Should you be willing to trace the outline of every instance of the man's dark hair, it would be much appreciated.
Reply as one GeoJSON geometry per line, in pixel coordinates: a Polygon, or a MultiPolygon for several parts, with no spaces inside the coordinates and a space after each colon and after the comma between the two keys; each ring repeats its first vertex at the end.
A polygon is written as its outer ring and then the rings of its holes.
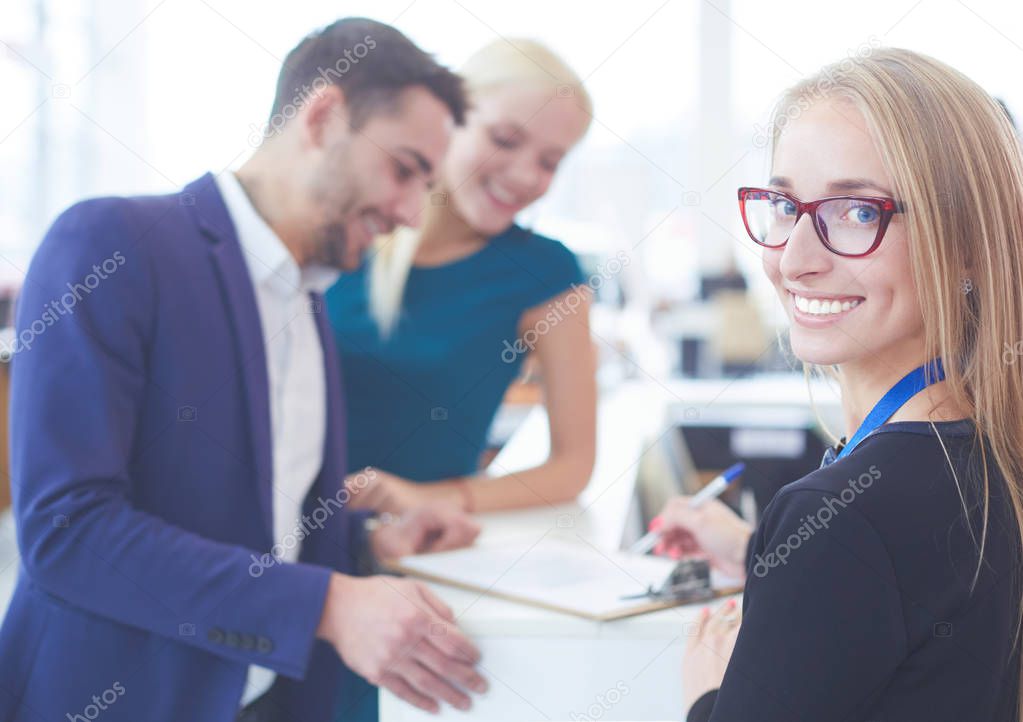
{"type": "Polygon", "coordinates": [[[393,26],[365,18],[344,18],[304,38],[285,58],[278,80],[270,121],[271,128],[278,128],[302,108],[312,93],[332,84],[343,89],[353,128],[358,130],[373,112],[381,109],[394,110],[401,91],[414,86],[422,86],[448,107],[458,125],[463,123],[467,103],[461,78],[421,49],[393,26]]]}

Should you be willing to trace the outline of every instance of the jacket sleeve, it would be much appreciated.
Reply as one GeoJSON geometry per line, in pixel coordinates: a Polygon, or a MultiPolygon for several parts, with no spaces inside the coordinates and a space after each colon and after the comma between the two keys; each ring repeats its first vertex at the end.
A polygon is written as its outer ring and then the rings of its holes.
{"type": "Polygon", "coordinates": [[[852,504],[846,505],[828,493],[808,490],[782,490],[769,507],[752,545],[742,620],[737,642],[720,689],[697,700],[688,716],[689,722],[808,722],[847,720],[865,712],[887,683],[905,653],[906,637],[899,590],[887,549],[869,521],[852,504]]]}
{"type": "Polygon", "coordinates": [[[133,218],[128,200],[106,199],[81,203],[63,214],[47,234],[33,260],[19,300],[16,327],[18,342],[13,362],[10,412],[13,500],[23,567],[30,584],[76,608],[238,661],[261,665],[288,676],[304,676],[331,573],[328,568],[306,564],[276,564],[256,571],[249,549],[200,537],[133,506],[132,456],[143,397],[152,390],[147,373],[147,342],[157,321],[152,264],[146,248],[146,226],[133,218]]]}

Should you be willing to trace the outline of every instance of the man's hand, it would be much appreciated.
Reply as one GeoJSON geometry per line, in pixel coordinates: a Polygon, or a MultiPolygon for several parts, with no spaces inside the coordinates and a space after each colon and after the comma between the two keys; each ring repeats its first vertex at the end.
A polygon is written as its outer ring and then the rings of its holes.
{"type": "Polygon", "coordinates": [[[440,699],[461,710],[467,710],[472,705],[466,691],[485,692],[488,684],[477,672],[475,666],[480,656],[478,650],[456,627],[452,611],[426,587],[416,581],[382,576],[362,578],[333,574],[316,636],[331,643],[347,666],[374,684],[385,688],[410,703],[429,712],[438,713],[440,699]]]}
{"type": "Polygon", "coordinates": [[[408,555],[454,549],[471,545],[480,533],[480,526],[465,513],[447,506],[428,506],[408,512],[396,523],[385,525],[372,532],[370,542],[374,557],[380,560],[397,558],[408,555]]]}

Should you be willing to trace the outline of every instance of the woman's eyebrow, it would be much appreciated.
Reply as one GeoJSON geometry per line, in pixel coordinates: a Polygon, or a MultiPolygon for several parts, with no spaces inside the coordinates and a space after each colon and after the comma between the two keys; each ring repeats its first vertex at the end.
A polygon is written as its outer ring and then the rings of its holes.
{"type": "MultiPolygon", "coordinates": [[[[893,196],[892,192],[883,185],[868,178],[848,178],[835,180],[828,183],[826,187],[826,193],[833,194],[847,193],[869,189],[876,190],[887,196],[893,196]]],[[[771,186],[792,190],[793,185],[789,178],[780,176],[774,176],[767,182],[771,186]]]]}
{"type": "Polygon", "coordinates": [[[525,127],[513,121],[505,121],[492,124],[490,129],[500,132],[508,133],[518,138],[527,137],[527,131],[525,127]]]}
{"type": "Polygon", "coordinates": [[[884,195],[891,196],[892,192],[882,185],[868,178],[850,178],[829,182],[827,186],[828,192],[848,192],[866,189],[873,189],[881,191],[884,195]]]}

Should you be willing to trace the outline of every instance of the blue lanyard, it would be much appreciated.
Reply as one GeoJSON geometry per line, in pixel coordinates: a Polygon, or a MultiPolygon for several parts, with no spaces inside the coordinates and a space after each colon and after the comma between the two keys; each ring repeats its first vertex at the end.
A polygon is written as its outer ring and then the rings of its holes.
{"type": "Polygon", "coordinates": [[[836,460],[849,454],[865,438],[886,422],[907,402],[931,383],[943,380],[945,376],[941,358],[931,361],[932,371],[932,378],[928,380],[925,373],[926,365],[917,368],[910,372],[885,393],[869,413],[855,433],[837,455],[836,460]]]}

